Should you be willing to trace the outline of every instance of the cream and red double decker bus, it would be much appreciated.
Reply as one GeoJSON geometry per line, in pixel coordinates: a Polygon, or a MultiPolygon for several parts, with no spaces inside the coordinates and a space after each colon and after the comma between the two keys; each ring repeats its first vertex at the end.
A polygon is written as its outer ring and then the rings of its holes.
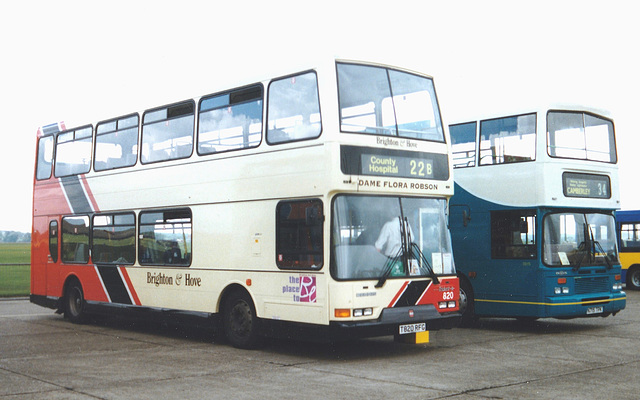
{"type": "Polygon", "coordinates": [[[237,87],[224,86],[207,95],[70,128],[57,126],[39,130],[34,188],[31,302],[57,310],[76,323],[92,312],[157,311],[209,317],[220,323],[231,345],[252,348],[265,336],[275,334],[295,335],[303,339],[331,339],[391,335],[426,342],[429,330],[451,328],[459,323],[459,291],[447,222],[448,201],[454,190],[447,132],[443,127],[432,78],[417,72],[375,63],[330,59],[319,64],[287,71],[237,87]]]}

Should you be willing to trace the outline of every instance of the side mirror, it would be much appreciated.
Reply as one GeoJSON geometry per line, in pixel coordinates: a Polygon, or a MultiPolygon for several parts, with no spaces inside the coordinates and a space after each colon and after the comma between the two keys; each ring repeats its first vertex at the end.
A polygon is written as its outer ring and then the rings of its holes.
{"type": "Polygon", "coordinates": [[[471,219],[470,215],[470,211],[466,210],[463,210],[462,214],[463,220],[463,226],[466,228],[471,219]]]}

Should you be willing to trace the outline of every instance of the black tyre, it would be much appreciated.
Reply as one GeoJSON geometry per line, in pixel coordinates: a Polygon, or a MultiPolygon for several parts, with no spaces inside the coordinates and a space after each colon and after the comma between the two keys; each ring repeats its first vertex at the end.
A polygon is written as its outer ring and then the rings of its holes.
{"type": "Polygon", "coordinates": [[[478,320],[475,314],[474,299],[473,291],[470,285],[466,279],[460,277],[460,298],[459,302],[460,312],[462,313],[461,326],[471,326],[478,320]]]}
{"type": "Polygon", "coordinates": [[[640,267],[635,266],[637,267],[630,268],[627,273],[627,277],[626,281],[627,289],[634,290],[640,290],[640,267]]]}
{"type": "Polygon", "coordinates": [[[86,317],[85,308],[85,303],[83,291],[81,284],[77,281],[73,281],[68,284],[65,294],[64,301],[64,316],[70,321],[74,323],[83,323],[86,317]]]}
{"type": "Polygon", "coordinates": [[[223,327],[226,338],[235,348],[250,349],[256,348],[261,342],[261,338],[259,335],[259,320],[256,314],[255,307],[249,295],[243,291],[234,291],[229,295],[224,304],[223,317],[223,327]]]}

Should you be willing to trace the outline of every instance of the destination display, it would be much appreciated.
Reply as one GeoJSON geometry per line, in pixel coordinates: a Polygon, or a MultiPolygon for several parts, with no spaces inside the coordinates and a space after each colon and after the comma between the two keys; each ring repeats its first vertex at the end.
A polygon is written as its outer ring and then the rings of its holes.
{"type": "Polygon", "coordinates": [[[341,146],[342,170],[344,174],[422,179],[439,180],[447,180],[449,175],[448,162],[446,154],[417,152],[349,146],[341,146]]]}
{"type": "Polygon", "coordinates": [[[609,199],[611,196],[611,186],[609,177],[602,175],[586,174],[565,172],[563,175],[563,189],[565,197],[594,198],[609,199]]]}

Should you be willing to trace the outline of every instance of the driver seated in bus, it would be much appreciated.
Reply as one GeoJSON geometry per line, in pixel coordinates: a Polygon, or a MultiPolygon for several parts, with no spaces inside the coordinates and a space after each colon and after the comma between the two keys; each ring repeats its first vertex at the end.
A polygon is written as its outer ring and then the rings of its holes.
{"type": "Polygon", "coordinates": [[[381,253],[390,258],[394,258],[398,256],[402,247],[403,240],[402,236],[404,230],[406,243],[410,244],[413,237],[413,232],[406,219],[403,224],[401,217],[395,216],[384,224],[375,243],[375,248],[381,253]]]}

